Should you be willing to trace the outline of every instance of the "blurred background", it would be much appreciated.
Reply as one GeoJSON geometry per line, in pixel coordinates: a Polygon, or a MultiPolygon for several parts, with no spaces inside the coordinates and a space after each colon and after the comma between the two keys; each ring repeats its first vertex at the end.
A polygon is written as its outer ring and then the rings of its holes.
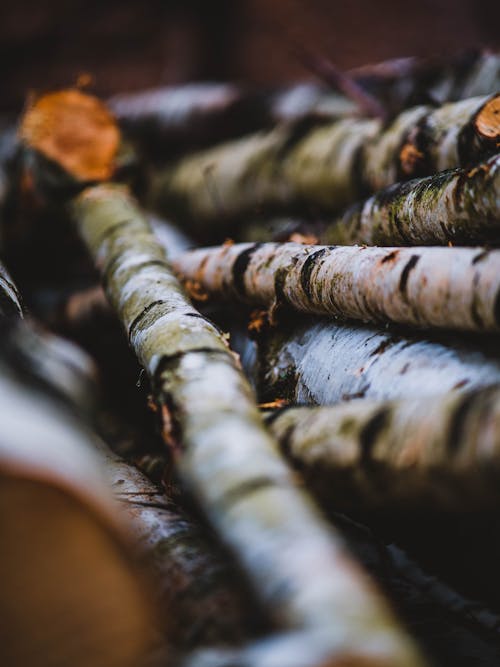
{"type": "Polygon", "coordinates": [[[75,83],[79,75],[89,73],[93,78],[93,89],[101,95],[193,80],[241,80],[258,84],[269,84],[312,77],[292,53],[292,43],[313,49],[345,69],[393,57],[443,55],[480,46],[495,49],[500,48],[500,0],[423,0],[403,2],[399,0],[353,0],[344,2],[333,0],[140,0],[4,0],[0,7],[0,79],[2,88],[0,111],[18,110],[28,94],[75,83]]]}

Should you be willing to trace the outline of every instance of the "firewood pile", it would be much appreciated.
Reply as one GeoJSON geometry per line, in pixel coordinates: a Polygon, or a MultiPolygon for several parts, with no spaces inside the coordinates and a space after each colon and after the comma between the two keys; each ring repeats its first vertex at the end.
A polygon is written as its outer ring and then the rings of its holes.
{"type": "Polygon", "coordinates": [[[5,124],[0,135],[0,332],[0,529],[0,664],[19,667],[406,667],[500,665],[500,352],[500,55],[480,52],[475,58],[432,64],[414,59],[391,61],[340,74],[330,63],[315,63],[332,85],[303,83],[268,91],[229,84],[192,84],[100,99],[79,88],[51,91],[31,99],[15,124],[5,124]]]}

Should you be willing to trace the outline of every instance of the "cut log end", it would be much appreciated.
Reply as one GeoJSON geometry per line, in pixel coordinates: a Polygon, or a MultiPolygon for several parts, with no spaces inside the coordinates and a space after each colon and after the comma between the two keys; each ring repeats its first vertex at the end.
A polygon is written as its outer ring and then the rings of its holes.
{"type": "Polygon", "coordinates": [[[154,614],[142,589],[141,582],[117,543],[109,534],[105,526],[85,507],[65,493],[43,482],[2,475],[0,479],[0,524],[2,528],[2,552],[0,560],[0,582],[2,593],[0,604],[2,627],[0,631],[0,663],[14,667],[33,664],[42,667],[95,665],[101,667],[134,667],[143,663],[154,644],[154,614]]]}
{"type": "Polygon", "coordinates": [[[46,157],[54,161],[72,176],[82,182],[107,180],[113,175],[114,163],[120,141],[120,133],[115,120],[103,103],[93,96],[84,93],[78,90],[69,89],[46,94],[37,99],[24,115],[19,130],[21,140],[30,148],[36,150],[46,157]]]}
{"type": "Polygon", "coordinates": [[[485,138],[496,141],[497,146],[500,145],[500,95],[497,95],[491,99],[482,107],[477,116],[475,122],[475,126],[478,133],[485,138]]]}

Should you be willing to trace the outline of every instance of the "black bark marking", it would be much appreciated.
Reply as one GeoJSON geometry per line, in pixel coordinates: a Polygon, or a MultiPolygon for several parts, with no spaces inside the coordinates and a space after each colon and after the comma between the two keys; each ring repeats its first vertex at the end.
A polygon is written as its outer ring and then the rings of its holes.
{"type": "Polygon", "coordinates": [[[135,330],[140,322],[147,313],[153,308],[158,305],[164,304],[166,302],[163,300],[155,300],[146,306],[136,317],[132,322],[129,327],[128,332],[128,336],[130,340],[135,330]]]}
{"type": "Polygon", "coordinates": [[[100,238],[99,243],[102,244],[105,240],[111,236],[117,231],[122,229],[130,225],[135,225],[136,221],[132,218],[130,219],[122,220],[108,227],[103,233],[100,238]]]}
{"type": "Polygon", "coordinates": [[[264,422],[265,420],[266,425],[270,426],[272,424],[283,414],[292,408],[295,409],[297,408],[297,405],[286,405],[279,408],[275,409],[269,414],[264,417],[264,422]]]}
{"type": "Polygon", "coordinates": [[[238,295],[246,298],[246,291],[244,281],[246,271],[253,255],[262,245],[261,243],[256,243],[243,251],[239,254],[234,263],[232,269],[232,275],[234,288],[238,295]]]}
{"type": "Polygon", "coordinates": [[[158,260],[149,260],[139,264],[133,266],[134,271],[139,271],[143,269],[147,268],[151,266],[156,266],[170,270],[170,264],[165,260],[156,259],[158,260]]]}
{"type": "Polygon", "coordinates": [[[283,480],[277,480],[267,476],[263,475],[245,481],[230,489],[218,500],[219,504],[225,507],[231,507],[240,501],[245,499],[252,494],[267,488],[275,488],[285,486],[291,487],[290,483],[284,485],[283,480]]]}
{"type": "Polygon", "coordinates": [[[500,290],[496,293],[494,304],[493,311],[495,322],[500,328],[500,290]]]}
{"type": "Polygon", "coordinates": [[[483,260],[489,255],[490,251],[488,250],[484,250],[480,252],[475,256],[474,257],[472,261],[472,265],[474,265],[483,260]]]}
{"type": "Polygon", "coordinates": [[[399,285],[399,290],[406,299],[407,293],[406,295],[407,285],[408,281],[410,272],[413,270],[420,258],[420,256],[416,255],[412,255],[403,269],[401,275],[399,285]]]}
{"type": "Polygon", "coordinates": [[[109,282],[109,278],[115,270],[117,265],[121,263],[123,256],[123,252],[119,251],[116,255],[113,256],[107,261],[103,271],[102,272],[102,283],[105,290],[109,282]]]}
{"type": "Polygon", "coordinates": [[[399,253],[399,250],[394,250],[384,257],[380,262],[380,264],[383,264],[391,261],[395,259],[399,253]]]}
{"type": "Polygon", "coordinates": [[[153,385],[157,390],[161,385],[161,377],[164,372],[169,371],[175,371],[179,366],[185,356],[193,354],[203,354],[213,356],[222,356],[229,364],[234,365],[233,360],[229,352],[220,348],[200,347],[201,348],[180,351],[170,355],[164,355],[160,360],[152,379],[153,385]]]}
{"type": "Polygon", "coordinates": [[[206,323],[214,328],[216,332],[222,336],[226,335],[225,333],[220,327],[207,317],[199,313],[195,312],[191,312],[185,314],[186,317],[190,317],[203,320],[206,323]]]}
{"type": "Polygon", "coordinates": [[[394,345],[399,342],[397,338],[393,337],[389,337],[384,340],[382,340],[380,344],[370,353],[370,357],[384,353],[388,349],[394,345]]]}
{"type": "Polygon", "coordinates": [[[470,411],[475,402],[484,396],[483,392],[466,393],[454,408],[452,419],[450,419],[446,446],[447,451],[453,454],[457,454],[460,447],[462,432],[470,411]]]}
{"type": "Polygon", "coordinates": [[[477,289],[480,278],[480,274],[476,271],[473,278],[472,283],[472,287],[473,291],[471,307],[471,317],[476,326],[480,329],[484,327],[484,323],[482,318],[479,312],[480,296],[478,293],[477,289]]]}
{"type": "Polygon", "coordinates": [[[285,283],[288,273],[289,269],[286,267],[281,267],[276,271],[274,279],[275,301],[277,306],[281,304],[288,303],[284,292],[284,287],[285,283]]]}
{"type": "Polygon", "coordinates": [[[363,427],[359,435],[359,440],[361,452],[361,463],[365,464],[370,462],[374,445],[378,436],[387,424],[390,416],[390,408],[384,407],[373,415],[363,427]]]}
{"type": "Polygon", "coordinates": [[[317,261],[331,249],[331,247],[325,247],[314,252],[309,255],[302,266],[300,278],[300,283],[304,292],[310,300],[311,298],[311,290],[310,281],[311,275],[317,261]]]}
{"type": "Polygon", "coordinates": [[[276,153],[276,162],[283,160],[292,149],[311,132],[321,126],[327,123],[328,119],[310,114],[294,122],[291,126],[288,135],[276,153]]]}

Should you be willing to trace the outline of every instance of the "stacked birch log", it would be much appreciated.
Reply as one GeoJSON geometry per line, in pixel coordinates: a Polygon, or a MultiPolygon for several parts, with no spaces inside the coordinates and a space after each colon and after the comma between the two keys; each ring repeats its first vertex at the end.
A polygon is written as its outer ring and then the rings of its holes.
{"type": "Polygon", "coordinates": [[[177,665],[185,667],[415,667],[430,664],[499,664],[500,619],[486,602],[467,600],[470,582],[459,592],[424,571],[392,541],[378,535],[399,522],[456,521],[498,516],[500,509],[500,358],[496,344],[500,325],[500,151],[500,58],[492,53],[422,73],[418,60],[389,62],[343,75],[342,92],[307,84],[267,92],[207,84],[118,96],[105,103],[77,89],[42,94],[24,111],[15,137],[9,128],[0,142],[1,252],[15,279],[0,265],[2,406],[8,426],[0,444],[1,508],[12,547],[0,560],[6,633],[0,644],[0,662],[11,665],[177,665]],[[94,548],[72,555],[52,544],[64,584],[50,580],[51,543],[29,534],[36,521],[63,539],[83,540],[92,527],[94,548]],[[16,573],[15,561],[34,544],[48,581],[34,585],[36,566],[27,559],[16,573]],[[96,578],[84,595],[77,585],[67,599],[59,592],[87,566],[96,578]],[[440,617],[442,636],[420,616],[423,603],[440,617]],[[75,342],[92,354],[102,379],[99,397],[91,363],[75,342]],[[54,333],[39,332],[22,303],[54,333]],[[79,519],[71,537],[69,497],[79,519]],[[57,625],[64,603],[67,623],[57,625]],[[112,624],[99,620],[108,608],[112,624]],[[14,591],[22,590],[24,613],[14,591]],[[17,531],[19,520],[31,529],[17,531]]]}

